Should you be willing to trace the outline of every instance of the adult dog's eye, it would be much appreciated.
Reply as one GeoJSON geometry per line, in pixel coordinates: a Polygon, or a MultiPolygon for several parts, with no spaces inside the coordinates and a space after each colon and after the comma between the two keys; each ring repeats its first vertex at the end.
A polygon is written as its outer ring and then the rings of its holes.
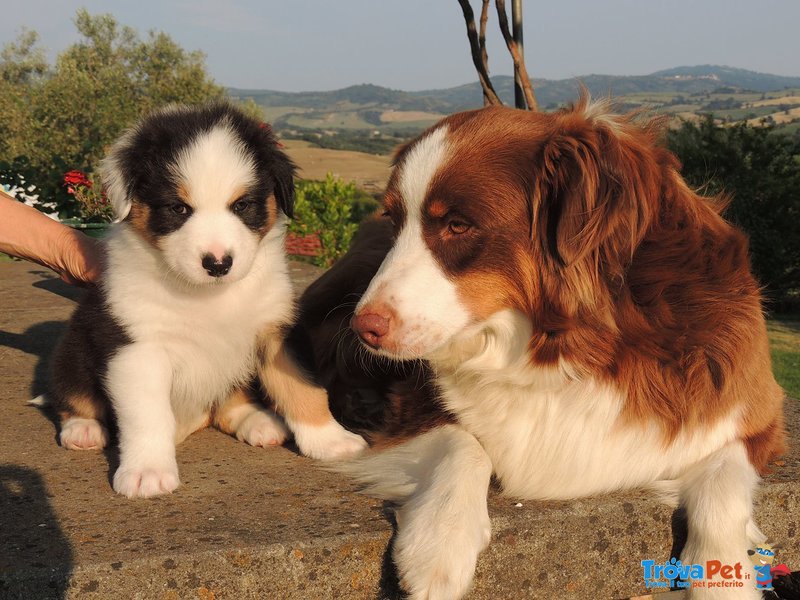
{"type": "Polygon", "coordinates": [[[460,235],[468,231],[472,226],[471,224],[463,220],[457,218],[453,218],[448,221],[447,226],[449,233],[456,235],[460,235]]]}
{"type": "Polygon", "coordinates": [[[173,204],[170,208],[176,214],[181,215],[185,215],[189,214],[190,210],[189,206],[183,203],[173,204]]]}
{"type": "Polygon", "coordinates": [[[247,209],[250,205],[250,201],[244,198],[242,198],[233,203],[232,207],[233,213],[240,213],[247,209]]]}

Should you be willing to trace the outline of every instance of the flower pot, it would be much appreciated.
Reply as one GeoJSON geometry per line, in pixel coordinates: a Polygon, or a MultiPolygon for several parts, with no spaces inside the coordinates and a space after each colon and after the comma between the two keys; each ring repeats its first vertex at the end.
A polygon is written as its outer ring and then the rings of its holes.
{"type": "Polygon", "coordinates": [[[112,225],[111,223],[103,222],[97,222],[89,223],[83,222],[78,219],[65,219],[60,222],[74,229],[78,229],[87,235],[94,238],[102,238],[108,233],[112,225]]]}

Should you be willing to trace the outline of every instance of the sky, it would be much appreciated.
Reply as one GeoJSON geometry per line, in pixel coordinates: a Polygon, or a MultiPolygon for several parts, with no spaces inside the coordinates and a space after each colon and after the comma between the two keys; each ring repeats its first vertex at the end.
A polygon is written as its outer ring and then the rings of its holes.
{"type": "MultiPolygon", "coordinates": [[[[217,83],[231,87],[293,91],[330,90],[366,82],[405,91],[444,88],[476,81],[458,0],[138,0],[134,2],[99,0],[27,0],[23,1],[1,0],[6,5],[0,25],[0,43],[12,42],[23,28],[37,30],[51,60],[78,38],[73,22],[76,10],[84,6],[91,14],[109,13],[143,35],[153,29],[167,32],[183,49],[204,51],[208,68],[217,83]]],[[[681,65],[718,64],[781,75],[800,76],[800,0],[524,0],[524,34],[526,62],[530,76],[557,79],[593,74],[640,75],[681,65]]],[[[498,31],[496,14],[490,14],[488,45],[490,74],[512,74],[512,64],[498,31]]],[[[480,12],[479,0],[472,0],[474,11],[480,12]]]]}

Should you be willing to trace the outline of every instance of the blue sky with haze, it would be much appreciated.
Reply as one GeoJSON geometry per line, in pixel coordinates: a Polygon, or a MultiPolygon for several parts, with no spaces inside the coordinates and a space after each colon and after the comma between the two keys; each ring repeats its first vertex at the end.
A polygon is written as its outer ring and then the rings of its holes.
{"type": "MultiPolygon", "coordinates": [[[[371,83],[397,89],[414,90],[448,87],[476,80],[457,0],[140,0],[136,2],[112,2],[105,0],[26,0],[6,9],[0,24],[0,43],[11,42],[24,27],[38,31],[51,58],[78,38],[72,20],[77,9],[85,6],[91,13],[110,13],[142,34],[151,29],[164,30],[186,49],[205,51],[210,72],[221,85],[290,91],[334,89],[360,83],[371,83]]],[[[593,73],[634,75],[682,65],[720,64],[783,75],[800,76],[800,0],[524,0],[526,58],[531,77],[564,78],[593,73]]],[[[489,58],[491,74],[511,74],[511,62],[497,32],[496,14],[490,18],[489,58]]],[[[472,0],[477,13],[479,0],[472,0]]]]}

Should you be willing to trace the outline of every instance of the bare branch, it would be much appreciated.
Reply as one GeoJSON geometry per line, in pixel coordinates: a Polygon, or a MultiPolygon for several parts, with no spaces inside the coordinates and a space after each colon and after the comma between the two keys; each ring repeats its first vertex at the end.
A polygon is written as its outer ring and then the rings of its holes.
{"type": "Polygon", "coordinates": [[[524,58],[512,36],[509,28],[507,15],[504,0],[495,0],[500,28],[504,39],[513,59],[515,72],[519,77],[524,92],[527,105],[530,110],[538,111],[538,105],[533,88],[524,63],[524,58]]]}
{"type": "Polygon", "coordinates": [[[474,14],[470,5],[469,0],[458,0],[462,10],[467,27],[467,33],[474,65],[478,73],[479,78],[483,91],[485,105],[503,105],[494,89],[489,78],[487,69],[483,61],[475,23],[474,14]]]}
{"type": "Polygon", "coordinates": [[[490,0],[482,0],[482,7],[480,21],[480,28],[478,40],[481,52],[481,57],[487,76],[489,72],[488,65],[488,54],[486,48],[486,41],[485,36],[488,19],[488,15],[490,0]]]}

